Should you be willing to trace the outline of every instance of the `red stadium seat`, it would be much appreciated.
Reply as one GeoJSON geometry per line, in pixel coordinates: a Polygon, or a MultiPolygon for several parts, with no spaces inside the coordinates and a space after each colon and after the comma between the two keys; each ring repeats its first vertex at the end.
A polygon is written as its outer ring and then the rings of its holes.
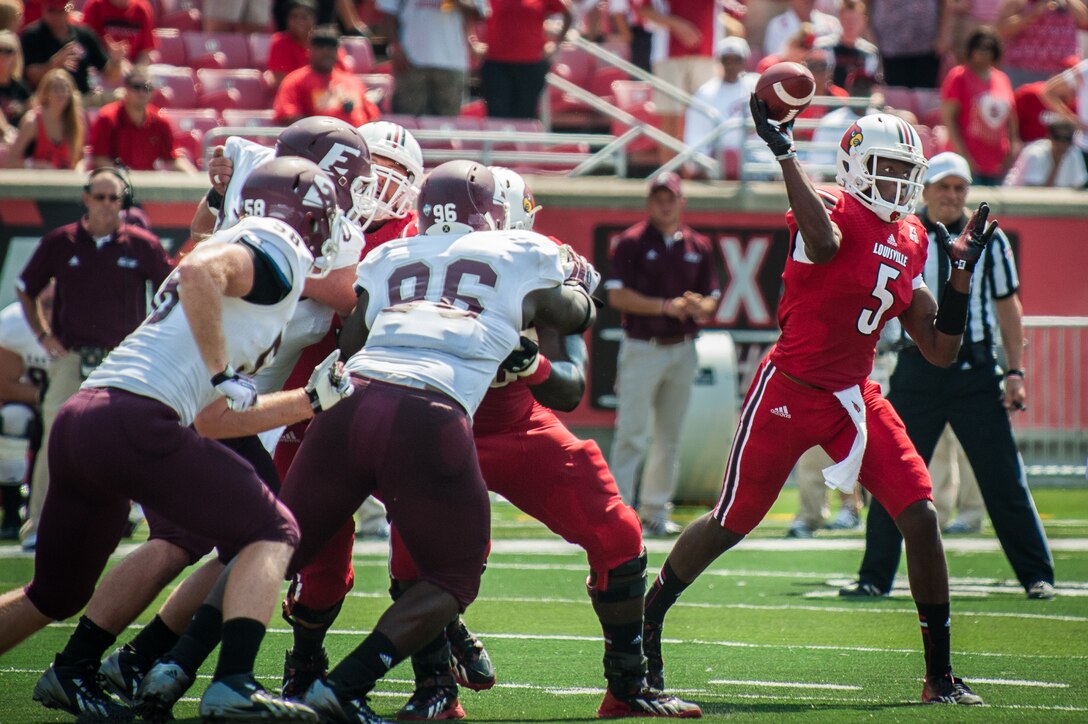
{"type": "Polygon", "coordinates": [[[151,3],[156,26],[160,28],[173,28],[188,32],[196,32],[201,30],[203,24],[200,0],[152,0],[151,3]]]}
{"type": "Polygon", "coordinates": [[[472,117],[458,117],[422,116],[419,119],[419,130],[441,131],[445,133],[445,137],[440,140],[420,140],[421,147],[426,151],[426,149],[448,149],[461,150],[482,148],[482,143],[478,141],[463,141],[458,136],[458,131],[464,130],[479,131],[484,129],[484,119],[472,117]]]}
{"type": "Polygon", "coordinates": [[[198,104],[198,95],[196,85],[196,79],[191,69],[187,67],[173,67],[161,65],[152,65],[149,69],[149,78],[156,89],[151,100],[153,104],[164,108],[179,109],[189,109],[196,108],[198,104]]]}
{"type": "Polygon", "coordinates": [[[628,74],[616,67],[607,65],[603,65],[598,67],[590,81],[589,90],[601,98],[610,102],[614,102],[612,87],[613,82],[629,80],[628,74]]]}
{"type": "Polygon", "coordinates": [[[223,109],[222,118],[225,126],[254,128],[273,127],[279,125],[274,118],[274,110],[253,110],[223,109]]]}
{"type": "Polygon", "coordinates": [[[392,107],[392,100],[394,89],[394,79],[391,74],[375,73],[358,74],[368,90],[367,95],[371,102],[378,106],[383,114],[390,112],[392,107]]]}
{"type": "Polygon", "coordinates": [[[916,96],[913,89],[905,87],[893,86],[888,86],[884,88],[884,99],[886,105],[898,110],[908,111],[918,116],[919,110],[916,96]]]}
{"type": "Polygon", "coordinates": [[[374,53],[369,39],[358,36],[342,36],[341,45],[348,57],[352,59],[353,65],[351,70],[358,74],[371,73],[375,62],[374,53]]]}
{"type": "Polygon", "coordinates": [[[156,38],[158,46],[152,53],[152,58],[155,63],[178,66],[187,66],[187,60],[185,44],[178,30],[170,28],[156,28],[153,32],[156,38]]]}
{"type": "Polygon", "coordinates": [[[196,72],[200,87],[200,105],[222,111],[228,109],[266,110],[272,106],[272,93],[261,72],[254,70],[231,70],[201,69],[196,72]]]}
{"type": "Polygon", "coordinates": [[[411,130],[417,129],[419,125],[417,116],[394,114],[383,114],[381,120],[398,124],[406,129],[411,130]]]}
{"type": "Polygon", "coordinates": [[[210,109],[192,110],[184,110],[162,109],[162,116],[168,120],[173,127],[174,145],[185,153],[198,168],[203,168],[204,163],[202,146],[203,138],[207,131],[220,125],[216,112],[210,109]]]}
{"type": "Polygon", "coordinates": [[[214,33],[192,32],[183,35],[186,47],[186,55],[190,66],[194,68],[247,69],[252,67],[247,40],[243,35],[234,33],[214,33]]]}
{"type": "Polygon", "coordinates": [[[538,119],[487,119],[483,129],[493,134],[496,139],[504,139],[492,145],[494,150],[511,151],[542,151],[544,148],[543,144],[520,141],[516,138],[516,134],[523,133],[540,133],[545,131],[542,122],[538,119]]]}
{"type": "MultiPolygon", "coordinates": [[[[616,106],[644,122],[655,127],[660,127],[660,120],[656,112],[652,98],[653,94],[652,86],[648,82],[642,81],[615,81],[612,85],[612,90],[616,106]]],[[[657,144],[650,139],[643,136],[630,143],[627,147],[628,154],[656,152],[657,144]]],[[[627,131],[628,126],[614,119],[611,124],[611,133],[618,136],[627,131]]]]}
{"type": "MultiPolygon", "coordinates": [[[[553,128],[565,128],[600,125],[599,115],[583,102],[550,85],[545,88],[548,95],[553,128]]],[[[589,89],[596,69],[596,59],[587,52],[565,43],[553,57],[551,72],[584,89],[589,89]]]]}
{"type": "Polygon", "coordinates": [[[248,35],[247,40],[249,48],[249,55],[252,67],[260,69],[266,67],[268,59],[271,34],[267,33],[255,33],[248,35]]]}

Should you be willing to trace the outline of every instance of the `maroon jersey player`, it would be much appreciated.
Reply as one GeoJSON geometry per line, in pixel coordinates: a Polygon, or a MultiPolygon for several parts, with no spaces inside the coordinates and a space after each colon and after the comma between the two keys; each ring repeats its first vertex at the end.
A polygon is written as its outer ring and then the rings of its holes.
{"type": "Polygon", "coordinates": [[[901,119],[881,114],[862,117],[845,132],[837,156],[839,189],[816,191],[794,154],[790,124],[774,125],[767,119],[765,103],[751,97],[756,129],[780,162],[789,199],[790,251],[783,276],[784,290],[779,316],[782,335],[759,369],[744,403],[717,505],[681,534],[646,598],[645,648],[653,684],[664,686],[661,640],[664,616],[682,592],[713,561],[744,538],[767,514],[799,456],[810,447],[821,445],[837,463],[823,470],[828,486],[850,491],[858,481],[893,515],[906,541],[911,590],[917,605],[925,647],[926,677],[921,699],[928,703],[982,704],[982,700],[953,675],[950,661],[948,576],[926,467],[905,433],[904,426],[875,383],[868,380],[880,331],[887,320],[897,316],[929,361],[946,367],[955,360],[965,323],[971,271],[997,224],[986,225],[988,208],[984,203],[956,241],[943,232],[942,241],[955,267],[939,305],[921,279],[927,249],[926,233],[912,213],[926,165],[916,131],[901,119]]]}

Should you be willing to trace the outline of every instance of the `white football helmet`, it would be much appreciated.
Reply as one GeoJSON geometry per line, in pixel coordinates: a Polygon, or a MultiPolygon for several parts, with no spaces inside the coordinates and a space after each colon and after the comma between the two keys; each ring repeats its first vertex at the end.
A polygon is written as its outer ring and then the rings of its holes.
{"type": "Polygon", "coordinates": [[[923,187],[922,179],[928,164],[923,154],[921,141],[916,131],[908,122],[890,114],[875,114],[861,117],[844,133],[837,154],[837,182],[849,193],[884,221],[895,221],[913,212],[923,187]],[[913,168],[906,179],[878,174],[879,159],[894,159],[912,164],[913,168]],[[890,200],[883,198],[877,188],[877,180],[896,184],[894,198],[890,200]]]}
{"type": "Polygon", "coordinates": [[[387,121],[377,121],[361,125],[358,129],[366,141],[374,161],[373,167],[377,180],[375,220],[383,220],[405,218],[415,206],[423,173],[423,156],[419,143],[409,131],[399,124],[387,121]],[[381,157],[393,161],[407,170],[407,174],[380,164],[381,157]]]}
{"type": "Polygon", "coordinates": [[[535,215],[543,208],[535,204],[535,200],[523,177],[509,168],[498,166],[491,166],[490,168],[495,178],[497,188],[503,197],[506,211],[504,230],[518,229],[533,230],[535,215]]]}

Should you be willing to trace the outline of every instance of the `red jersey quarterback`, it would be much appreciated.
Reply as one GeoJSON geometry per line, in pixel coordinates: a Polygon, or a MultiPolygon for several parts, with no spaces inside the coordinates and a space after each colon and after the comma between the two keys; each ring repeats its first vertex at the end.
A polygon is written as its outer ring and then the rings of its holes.
{"type": "Polygon", "coordinates": [[[944,367],[954,362],[965,324],[971,272],[997,223],[985,224],[989,208],[983,204],[955,241],[942,229],[942,241],[954,268],[939,305],[920,277],[927,257],[927,235],[913,211],[927,165],[916,130],[897,117],[881,114],[862,117],[847,130],[837,152],[838,188],[815,190],[798,161],[792,143],[792,123],[771,124],[764,101],[752,96],[751,107],[757,131],[780,162],[791,207],[786,219],[791,235],[779,316],[781,337],[758,370],[742,409],[716,507],[689,526],[676,543],[646,599],[644,645],[655,687],[664,686],[661,640],[664,616],[685,588],[716,558],[743,539],[765,516],[801,454],[818,444],[837,462],[823,470],[827,485],[851,492],[858,482],[888,509],[906,538],[910,585],[920,615],[927,671],[921,699],[928,703],[982,704],[982,700],[952,673],[949,649],[949,598],[947,572],[926,467],[907,436],[902,422],[869,377],[880,332],[886,321],[897,316],[928,360],[944,367]]]}

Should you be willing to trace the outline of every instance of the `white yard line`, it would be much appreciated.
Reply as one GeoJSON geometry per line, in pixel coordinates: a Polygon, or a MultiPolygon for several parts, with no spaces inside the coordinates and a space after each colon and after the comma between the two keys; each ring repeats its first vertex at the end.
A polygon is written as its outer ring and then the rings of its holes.
{"type": "Polygon", "coordinates": [[[856,691],[860,691],[864,687],[856,685],[797,682],[765,681],[754,680],[712,679],[706,683],[713,685],[731,685],[776,688],[787,688],[856,691]]]}

